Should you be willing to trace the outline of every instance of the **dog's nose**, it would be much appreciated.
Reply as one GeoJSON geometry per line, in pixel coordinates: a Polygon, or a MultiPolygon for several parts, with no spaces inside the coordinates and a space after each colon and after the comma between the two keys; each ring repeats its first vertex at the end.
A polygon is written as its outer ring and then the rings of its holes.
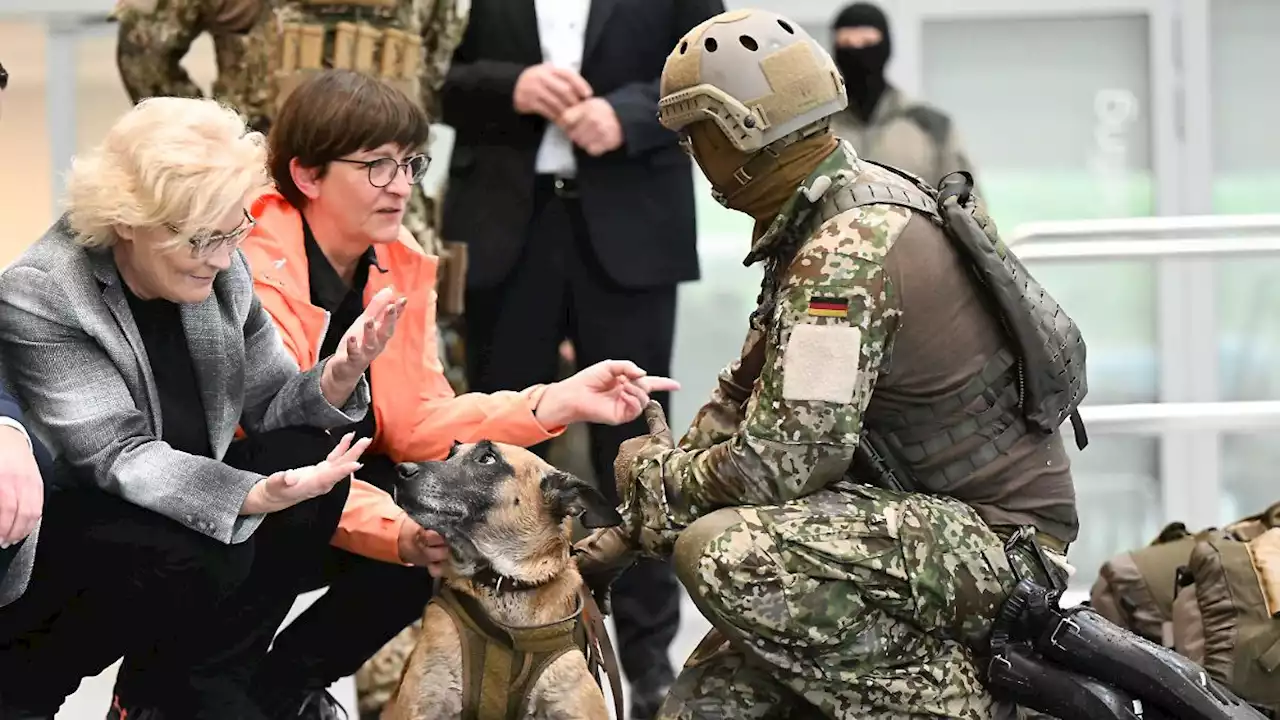
{"type": "Polygon", "coordinates": [[[403,480],[411,479],[417,476],[420,472],[420,467],[414,463],[399,463],[396,467],[399,478],[403,480]]]}

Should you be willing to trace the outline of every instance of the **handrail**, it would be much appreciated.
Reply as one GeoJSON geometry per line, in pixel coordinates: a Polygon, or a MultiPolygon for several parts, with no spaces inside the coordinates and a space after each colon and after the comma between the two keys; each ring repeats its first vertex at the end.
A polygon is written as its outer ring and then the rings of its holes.
{"type": "Polygon", "coordinates": [[[1078,408],[1088,430],[1111,434],[1132,434],[1149,435],[1169,431],[1189,430],[1219,432],[1241,431],[1246,432],[1280,429],[1280,401],[1264,400],[1258,401],[1184,402],[1101,405],[1084,405],[1078,408]]]}
{"type": "Polygon", "coordinates": [[[1019,224],[1005,239],[1009,245],[1056,240],[1078,239],[1101,243],[1103,237],[1114,239],[1165,238],[1170,239],[1188,235],[1235,237],[1243,233],[1280,233],[1280,214],[1245,214],[1241,215],[1213,215],[1159,216],[1061,221],[1038,221],[1019,224]]]}
{"type": "Polygon", "coordinates": [[[1235,256],[1268,255],[1280,254],[1280,224],[1275,234],[1252,237],[1204,237],[1174,238],[1152,237],[1147,239],[1049,240],[1047,235],[1028,236],[1011,247],[1020,259],[1042,261],[1096,260],[1107,259],[1113,260],[1197,256],[1215,257],[1228,255],[1235,256]]]}

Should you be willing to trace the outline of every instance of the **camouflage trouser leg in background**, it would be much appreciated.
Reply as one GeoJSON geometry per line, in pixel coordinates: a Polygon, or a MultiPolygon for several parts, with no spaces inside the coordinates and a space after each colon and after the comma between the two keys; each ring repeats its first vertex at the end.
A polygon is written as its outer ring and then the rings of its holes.
{"type": "MultiPolygon", "coordinates": [[[[682,533],[675,550],[676,572],[703,614],[773,677],[831,718],[913,719],[942,717],[987,720],[993,716],[994,702],[982,686],[968,642],[980,642],[988,636],[992,620],[1017,581],[1004,552],[1004,543],[965,504],[945,498],[850,485],[820,492],[781,506],[721,509],[697,521],[682,533]]],[[[693,704],[673,692],[659,717],[688,719],[720,716],[692,712],[693,704]]]]}

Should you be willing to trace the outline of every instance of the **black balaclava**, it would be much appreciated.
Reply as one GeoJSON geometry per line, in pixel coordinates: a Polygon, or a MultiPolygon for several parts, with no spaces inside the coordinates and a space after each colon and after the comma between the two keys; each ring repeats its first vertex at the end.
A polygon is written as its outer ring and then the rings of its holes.
{"type": "Polygon", "coordinates": [[[837,15],[833,25],[833,31],[843,27],[873,27],[880,31],[883,39],[880,43],[860,48],[842,47],[836,46],[834,50],[835,61],[845,80],[849,109],[865,122],[869,120],[886,87],[884,71],[890,57],[891,43],[887,19],[882,10],[870,3],[859,2],[848,5],[837,15]]]}

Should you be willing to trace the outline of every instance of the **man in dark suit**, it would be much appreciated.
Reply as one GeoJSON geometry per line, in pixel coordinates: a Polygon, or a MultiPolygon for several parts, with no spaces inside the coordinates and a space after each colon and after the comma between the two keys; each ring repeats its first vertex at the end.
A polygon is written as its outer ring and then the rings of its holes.
{"type": "MultiPolygon", "coordinates": [[[[632,360],[656,375],[668,375],[671,359],[678,283],[698,279],[692,167],[673,134],[656,121],[659,81],[665,59],[685,32],[724,10],[721,0],[473,0],[467,31],[452,60],[442,93],[443,118],[457,133],[444,209],[444,235],[469,244],[466,308],[468,381],[480,393],[519,388],[556,379],[559,342],[570,339],[580,367],[608,358],[632,360]]],[[[614,584],[613,607],[623,667],[632,689],[631,718],[652,717],[674,675],[667,654],[679,622],[679,586],[668,564],[640,563],[614,584]]],[[[612,428],[591,426],[591,462],[603,490],[613,494],[613,461],[620,441],[646,432],[643,422],[612,428]]],[[[653,396],[666,407],[665,393],[653,396]]]]}
{"type": "MultiPolygon", "coordinates": [[[[44,489],[41,471],[48,469],[49,461],[47,453],[37,439],[31,437],[24,428],[22,414],[17,400],[5,390],[3,380],[0,376],[0,607],[7,605],[25,592],[32,568],[43,507],[44,489]]],[[[0,64],[0,97],[8,86],[8,73],[0,64]]]]}

